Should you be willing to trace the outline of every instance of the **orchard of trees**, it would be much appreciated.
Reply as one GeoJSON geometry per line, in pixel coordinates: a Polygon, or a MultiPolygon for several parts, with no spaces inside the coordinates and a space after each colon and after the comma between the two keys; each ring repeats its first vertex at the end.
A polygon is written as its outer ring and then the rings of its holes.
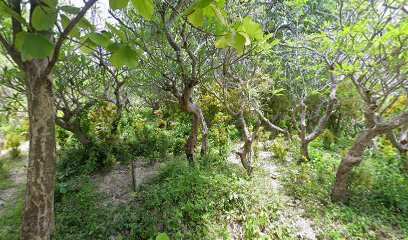
{"type": "Polygon", "coordinates": [[[85,0],[79,3],[60,0],[0,0],[0,146],[7,152],[0,156],[0,210],[0,239],[11,239],[239,239],[406,239],[408,232],[408,2],[404,0],[365,1],[347,0],[281,0],[163,0],[85,0]],[[132,191],[130,173],[153,177],[132,191]],[[26,154],[19,145],[27,141],[29,145],[26,154]],[[25,179],[19,186],[13,175],[25,179]],[[125,184],[115,183],[124,178],[125,184]]]}

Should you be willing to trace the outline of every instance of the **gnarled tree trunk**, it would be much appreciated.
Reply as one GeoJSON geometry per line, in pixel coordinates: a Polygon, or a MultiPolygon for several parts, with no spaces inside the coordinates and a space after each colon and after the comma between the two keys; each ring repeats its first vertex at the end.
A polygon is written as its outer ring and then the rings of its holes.
{"type": "Polygon", "coordinates": [[[203,144],[201,151],[202,155],[206,153],[208,141],[208,129],[205,122],[201,109],[194,101],[194,86],[185,86],[182,96],[178,98],[181,106],[184,111],[188,112],[192,116],[193,120],[189,138],[188,139],[185,146],[185,152],[190,165],[195,165],[194,151],[198,141],[199,127],[203,125],[203,134],[202,138],[203,144]]]}
{"type": "Polygon", "coordinates": [[[379,135],[387,133],[391,130],[408,123],[408,113],[405,112],[400,115],[392,120],[387,122],[383,122],[375,124],[375,127],[368,129],[358,136],[355,140],[352,146],[346,156],[342,159],[337,171],[336,178],[333,188],[331,197],[333,202],[343,202],[347,201],[348,197],[348,193],[349,177],[351,170],[361,162],[365,148],[371,143],[372,139],[379,135]]]}
{"type": "Polygon", "coordinates": [[[51,75],[43,77],[41,77],[48,64],[48,59],[44,60],[34,60],[30,61],[25,64],[26,68],[25,72],[30,130],[30,139],[27,182],[27,188],[25,198],[25,202],[24,213],[21,228],[21,239],[25,239],[29,240],[36,239],[51,239],[51,235],[55,228],[54,217],[54,192],[55,170],[55,154],[56,150],[55,127],[54,101],[52,91],[52,82],[51,75]]]}
{"type": "Polygon", "coordinates": [[[239,123],[241,131],[243,134],[244,140],[244,144],[237,153],[240,158],[241,162],[243,166],[246,170],[248,175],[251,175],[253,171],[252,160],[252,145],[257,136],[257,133],[260,127],[259,121],[253,132],[251,136],[246,121],[244,117],[244,104],[242,104],[240,110],[236,115],[236,117],[239,123]]]}
{"type": "Polygon", "coordinates": [[[85,148],[87,148],[91,145],[91,141],[85,133],[81,130],[80,123],[74,124],[72,123],[68,120],[65,121],[56,117],[56,124],[64,129],[69,131],[73,133],[74,135],[85,148]]]}
{"type": "Polygon", "coordinates": [[[348,193],[349,177],[351,172],[353,168],[359,164],[362,160],[364,150],[371,142],[373,138],[376,134],[369,130],[360,135],[356,138],[351,148],[345,157],[343,157],[337,171],[335,183],[333,187],[332,194],[331,198],[333,202],[343,202],[347,201],[348,197],[348,193]]]}

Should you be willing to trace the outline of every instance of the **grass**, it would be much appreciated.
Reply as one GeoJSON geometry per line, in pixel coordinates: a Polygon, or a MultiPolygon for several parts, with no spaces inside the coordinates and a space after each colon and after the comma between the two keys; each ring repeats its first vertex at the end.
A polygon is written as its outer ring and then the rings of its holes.
{"type": "Polygon", "coordinates": [[[346,238],[365,239],[404,239],[408,234],[408,187],[406,176],[399,172],[398,167],[393,167],[395,156],[379,155],[372,154],[368,151],[362,164],[353,171],[351,179],[350,198],[346,204],[333,204],[330,200],[331,188],[335,178],[336,167],[340,161],[340,156],[335,152],[323,150],[321,143],[318,141],[310,145],[311,161],[307,163],[299,165],[293,162],[284,163],[281,168],[284,172],[285,188],[288,194],[300,200],[306,211],[304,216],[314,220],[318,237],[322,239],[342,239],[346,238]]]}
{"type": "MultiPolygon", "coordinates": [[[[324,150],[318,141],[311,144],[310,149],[312,160],[305,164],[299,165],[292,161],[275,163],[280,160],[265,159],[270,164],[279,164],[279,180],[284,186],[283,190],[274,189],[270,173],[260,167],[255,168],[253,176],[249,179],[241,166],[227,162],[226,158],[210,152],[205,159],[200,159],[198,167],[190,167],[184,158],[169,159],[150,184],[142,186],[141,191],[132,195],[126,204],[108,205],[110,197],[99,192],[88,175],[81,175],[68,178],[57,185],[56,194],[56,232],[53,239],[107,239],[113,237],[117,239],[150,239],[165,231],[173,239],[229,239],[240,236],[246,239],[297,239],[299,234],[297,223],[294,219],[305,218],[311,219],[313,229],[319,239],[404,239],[408,234],[408,227],[406,179],[393,169],[392,154],[386,157],[368,153],[367,159],[353,174],[350,201],[345,205],[334,204],[330,202],[330,192],[340,158],[336,151],[324,150]],[[301,214],[300,208],[306,210],[301,214]]],[[[17,204],[9,203],[0,212],[0,236],[4,239],[17,239],[23,205],[23,188],[19,187],[17,204]]],[[[20,166],[14,162],[5,160],[6,169],[12,169],[20,166]]],[[[8,180],[2,179],[0,184],[8,180]]]]}
{"type": "Polygon", "coordinates": [[[17,200],[12,202],[7,202],[0,211],[0,234],[2,240],[12,240],[19,239],[19,229],[21,222],[22,215],[24,204],[23,197],[25,190],[24,186],[20,186],[17,191],[17,200]]]}

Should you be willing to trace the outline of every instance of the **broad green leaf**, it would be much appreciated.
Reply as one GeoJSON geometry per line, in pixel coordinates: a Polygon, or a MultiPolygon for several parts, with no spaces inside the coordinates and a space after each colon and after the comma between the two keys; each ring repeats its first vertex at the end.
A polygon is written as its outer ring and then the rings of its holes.
{"type": "Polygon", "coordinates": [[[225,36],[223,36],[221,37],[215,41],[215,47],[218,48],[228,48],[229,46],[228,44],[225,36]]]}
{"type": "Polygon", "coordinates": [[[42,1],[46,6],[51,7],[56,7],[58,4],[58,0],[42,0],[42,1]]]}
{"type": "Polygon", "coordinates": [[[20,32],[16,34],[16,36],[14,44],[18,51],[19,50],[21,52],[23,48],[23,45],[25,38],[29,33],[22,31],[24,32],[20,32]]]}
{"type": "Polygon", "coordinates": [[[199,27],[203,24],[204,20],[204,18],[203,9],[195,9],[189,16],[188,14],[188,19],[194,27],[199,27]]]}
{"type": "Polygon", "coordinates": [[[250,18],[247,17],[243,19],[243,23],[242,24],[237,30],[239,32],[244,32],[246,33],[257,40],[262,40],[263,38],[263,32],[262,28],[260,24],[255,22],[250,18]]]}
{"type": "Polygon", "coordinates": [[[22,24],[29,29],[31,29],[31,28],[24,18],[17,13],[12,9],[6,5],[3,1],[0,1],[0,7],[1,11],[2,11],[7,14],[11,16],[22,24]]]}
{"type": "Polygon", "coordinates": [[[226,26],[227,24],[228,26],[228,24],[222,12],[216,5],[212,4],[210,5],[213,12],[216,17],[222,24],[226,26]]]}
{"type": "Polygon", "coordinates": [[[95,30],[95,26],[90,23],[87,19],[83,17],[83,18],[80,19],[78,23],[78,27],[85,29],[95,30]]]}
{"type": "Polygon", "coordinates": [[[51,44],[47,37],[41,34],[35,33],[26,33],[19,36],[22,38],[17,41],[16,39],[16,41],[21,48],[21,52],[22,60],[24,61],[33,59],[43,59],[49,56],[52,52],[54,48],[53,44],[51,44]]]}
{"type": "Polygon", "coordinates": [[[110,52],[114,52],[118,50],[122,45],[123,44],[117,43],[113,43],[109,45],[106,49],[107,50],[110,52]]]}
{"type": "Polygon", "coordinates": [[[126,34],[113,26],[108,23],[106,23],[107,26],[109,30],[113,32],[116,35],[124,42],[127,40],[126,35],[126,34]]]}
{"type": "Polygon", "coordinates": [[[88,36],[90,40],[91,40],[96,44],[105,48],[109,46],[111,43],[111,41],[102,34],[98,33],[90,33],[88,36]]]}
{"type": "Polygon", "coordinates": [[[214,0],[198,0],[197,2],[192,5],[196,8],[204,8],[210,5],[213,1],[214,0]]]}
{"type": "Polygon", "coordinates": [[[90,54],[97,49],[97,45],[92,41],[86,37],[80,40],[84,42],[83,44],[80,48],[81,51],[87,54],[90,54]]]}
{"type": "Polygon", "coordinates": [[[160,233],[156,236],[156,240],[170,240],[169,236],[165,233],[160,233]]]}
{"type": "Polygon", "coordinates": [[[109,0],[109,4],[111,9],[114,10],[123,9],[127,7],[129,0],[109,0]]]}
{"type": "MultiPolygon", "coordinates": [[[[71,20],[65,15],[64,14],[60,14],[61,22],[64,29],[68,26],[71,20]]],[[[77,26],[76,26],[70,31],[69,35],[74,37],[79,38],[80,36],[80,32],[77,26]]]]}
{"type": "Polygon", "coordinates": [[[60,9],[62,11],[68,14],[78,14],[80,12],[80,8],[75,7],[67,5],[63,5],[65,6],[61,6],[60,9]]]}
{"type": "Polygon", "coordinates": [[[46,31],[50,30],[53,26],[57,18],[57,13],[55,9],[50,8],[43,6],[37,6],[34,10],[32,15],[31,22],[32,25],[36,30],[41,31],[46,31]]]}
{"type": "Polygon", "coordinates": [[[152,17],[154,12],[154,5],[153,0],[132,0],[132,3],[133,5],[137,10],[140,15],[147,20],[151,20],[152,17]]]}
{"type": "Polygon", "coordinates": [[[218,7],[222,8],[225,7],[226,3],[226,0],[216,0],[215,3],[218,7]]]}
{"type": "Polygon", "coordinates": [[[113,66],[117,68],[124,66],[131,67],[136,67],[138,64],[138,59],[137,54],[131,47],[127,45],[124,45],[121,47],[111,55],[109,59],[113,66]]]}
{"type": "Polygon", "coordinates": [[[239,34],[245,37],[245,43],[246,47],[248,44],[249,46],[251,42],[250,37],[247,33],[243,32],[239,32],[239,34]]]}
{"type": "Polygon", "coordinates": [[[242,35],[237,32],[233,31],[226,36],[226,41],[228,45],[238,50],[241,50],[245,44],[246,42],[246,38],[242,35]]]}

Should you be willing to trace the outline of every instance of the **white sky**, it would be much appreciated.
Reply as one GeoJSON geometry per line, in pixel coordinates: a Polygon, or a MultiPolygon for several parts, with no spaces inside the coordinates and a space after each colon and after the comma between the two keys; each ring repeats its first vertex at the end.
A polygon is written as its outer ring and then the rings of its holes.
{"type": "MultiPolygon", "coordinates": [[[[100,22],[94,23],[94,24],[103,26],[105,21],[109,19],[110,22],[115,21],[110,15],[108,11],[109,9],[109,0],[97,0],[97,1],[95,4],[98,14],[100,22]]],[[[63,2],[67,2],[72,4],[77,7],[82,8],[84,5],[84,1],[82,0],[66,0],[63,2]]],[[[88,11],[87,16],[91,15],[90,14],[90,11],[88,11]]]]}

